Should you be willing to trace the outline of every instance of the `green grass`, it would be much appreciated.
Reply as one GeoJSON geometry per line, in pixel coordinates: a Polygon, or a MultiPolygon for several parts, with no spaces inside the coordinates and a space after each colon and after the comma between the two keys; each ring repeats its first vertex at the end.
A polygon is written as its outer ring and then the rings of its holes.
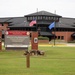
{"type": "Polygon", "coordinates": [[[75,75],[75,47],[39,47],[39,50],[41,50],[45,51],[45,55],[43,56],[31,56],[30,59],[30,68],[27,68],[26,65],[26,56],[23,55],[24,51],[5,51],[5,50],[0,52],[0,75],[75,75]]]}

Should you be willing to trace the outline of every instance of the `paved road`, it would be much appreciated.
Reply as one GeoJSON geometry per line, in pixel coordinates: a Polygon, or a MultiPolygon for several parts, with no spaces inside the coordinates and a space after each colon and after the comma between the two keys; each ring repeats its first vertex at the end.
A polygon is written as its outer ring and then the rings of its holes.
{"type": "MultiPolygon", "coordinates": [[[[39,44],[39,46],[54,46],[65,47],[75,47],[75,43],[66,43],[60,44],[61,43],[57,44],[53,45],[55,44],[39,44]]],[[[1,44],[4,45],[4,43],[1,44]]]]}
{"type": "Polygon", "coordinates": [[[75,43],[66,43],[62,44],[54,44],[56,45],[52,44],[39,44],[39,46],[53,46],[64,47],[75,47],[75,43]]]}

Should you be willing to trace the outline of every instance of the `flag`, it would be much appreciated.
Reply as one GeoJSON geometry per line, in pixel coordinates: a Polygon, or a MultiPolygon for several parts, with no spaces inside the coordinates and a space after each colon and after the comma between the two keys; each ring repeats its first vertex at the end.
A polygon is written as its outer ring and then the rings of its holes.
{"type": "Polygon", "coordinates": [[[32,20],[29,25],[30,26],[34,26],[32,25],[36,24],[36,20],[32,20]]]}
{"type": "Polygon", "coordinates": [[[55,27],[55,22],[54,22],[49,25],[49,29],[51,29],[55,27]]]}

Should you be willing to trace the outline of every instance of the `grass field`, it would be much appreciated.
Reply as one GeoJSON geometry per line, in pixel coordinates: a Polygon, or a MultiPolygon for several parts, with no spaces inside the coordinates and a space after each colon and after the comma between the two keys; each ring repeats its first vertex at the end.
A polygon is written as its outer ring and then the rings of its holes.
{"type": "Polygon", "coordinates": [[[46,47],[41,46],[40,48],[39,46],[39,50],[41,50],[45,51],[45,55],[43,56],[31,56],[30,59],[30,68],[27,68],[26,65],[26,56],[23,55],[24,51],[5,51],[5,50],[0,52],[0,75],[75,75],[75,47],[48,47],[50,46],[46,47]]]}

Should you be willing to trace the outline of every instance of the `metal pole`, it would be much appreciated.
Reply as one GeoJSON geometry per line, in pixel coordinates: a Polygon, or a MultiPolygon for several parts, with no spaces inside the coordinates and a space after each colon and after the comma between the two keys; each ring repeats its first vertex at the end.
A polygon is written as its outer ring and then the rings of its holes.
{"type": "Polygon", "coordinates": [[[55,22],[54,31],[54,46],[55,44],[55,34],[56,28],[56,24],[55,22]]]}
{"type": "Polygon", "coordinates": [[[36,26],[36,30],[37,32],[38,24],[38,7],[37,10],[37,14],[36,23],[37,21],[36,26]]]}
{"type": "MultiPolygon", "coordinates": [[[[53,22],[55,22],[54,31],[54,46],[55,44],[55,38],[56,26],[56,21],[53,22]]],[[[56,14],[56,10],[55,9],[54,14],[56,14]]]]}

